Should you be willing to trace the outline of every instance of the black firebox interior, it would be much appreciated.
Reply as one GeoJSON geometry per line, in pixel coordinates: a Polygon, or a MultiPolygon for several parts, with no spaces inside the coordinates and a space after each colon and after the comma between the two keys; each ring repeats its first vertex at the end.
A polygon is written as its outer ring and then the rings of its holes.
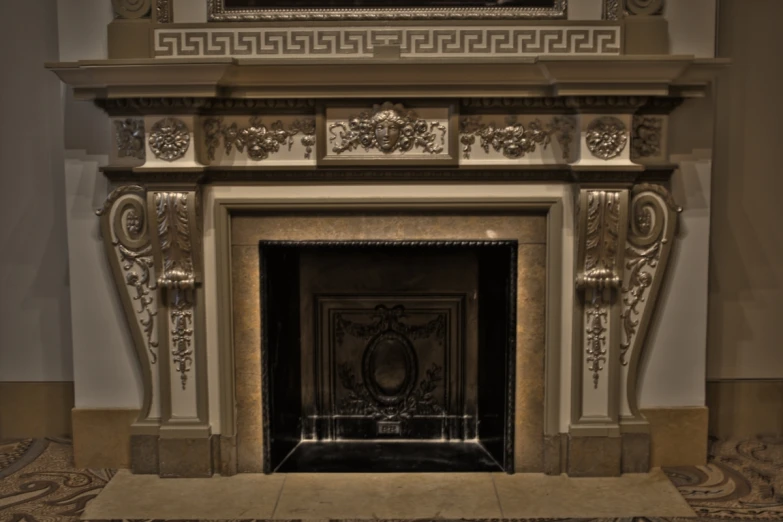
{"type": "Polygon", "coordinates": [[[289,242],[260,242],[262,305],[262,398],[266,472],[302,472],[501,471],[513,472],[514,384],[517,245],[515,241],[416,241],[289,242]]]}

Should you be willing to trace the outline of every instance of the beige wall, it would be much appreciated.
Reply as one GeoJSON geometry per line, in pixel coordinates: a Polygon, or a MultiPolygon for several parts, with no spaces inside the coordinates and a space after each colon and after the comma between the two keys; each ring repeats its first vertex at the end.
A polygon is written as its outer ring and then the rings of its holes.
{"type": "Polygon", "coordinates": [[[718,54],[733,59],[731,69],[718,83],[715,146],[715,166],[712,197],[713,213],[711,244],[708,338],[707,404],[710,409],[710,432],[718,437],[744,437],[761,434],[783,434],[783,357],[780,328],[783,317],[783,231],[781,224],[779,195],[783,189],[783,174],[778,163],[781,153],[780,125],[783,119],[780,91],[783,80],[783,62],[779,56],[783,46],[783,35],[779,22],[783,17],[783,0],[722,0],[719,13],[718,54]]]}
{"type": "Polygon", "coordinates": [[[57,7],[54,0],[0,2],[0,60],[4,67],[0,84],[0,113],[4,119],[0,131],[0,246],[0,381],[72,381],[71,326],[68,278],[63,168],[63,106],[60,83],[54,75],[43,68],[44,61],[58,60],[58,42],[57,7]]]}
{"type": "Polygon", "coordinates": [[[783,378],[783,356],[780,330],[783,319],[783,230],[781,226],[780,195],[783,190],[783,174],[779,163],[782,149],[780,129],[783,122],[783,105],[780,100],[783,77],[783,32],[779,26],[783,16],[783,0],[723,0],[720,7],[718,53],[733,60],[731,70],[721,78],[717,91],[717,105],[710,276],[708,341],[708,379],[783,378]]]}

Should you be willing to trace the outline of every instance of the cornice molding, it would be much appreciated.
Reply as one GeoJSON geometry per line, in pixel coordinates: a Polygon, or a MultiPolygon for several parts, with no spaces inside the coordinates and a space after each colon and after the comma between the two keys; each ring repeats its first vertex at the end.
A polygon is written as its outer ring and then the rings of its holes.
{"type": "Polygon", "coordinates": [[[621,96],[702,96],[718,71],[730,63],[725,59],[698,60],[685,56],[615,56],[611,57],[551,57],[504,59],[451,59],[381,60],[377,59],[264,61],[257,59],[215,59],[129,60],[109,60],[46,64],[65,83],[73,87],[75,96],[80,99],[121,98],[327,98],[402,97],[441,98],[445,96],[457,98],[496,97],[504,98],[614,95],[621,96]]]}
{"type": "Polygon", "coordinates": [[[645,168],[616,170],[612,169],[587,169],[572,168],[566,164],[542,166],[495,169],[481,168],[470,169],[462,168],[373,168],[341,169],[337,168],[287,169],[260,169],[256,167],[207,167],[197,172],[109,167],[101,169],[105,176],[113,182],[131,182],[143,184],[164,183],[202,184],[239,182],[243,183],[266,182],[332,182],[341,181],[386,182],[393,181],[416,182],[440,182],[473,181],[592,183],[653,183],[668,182],[675,169],[675,165],[663,165],[645,168]]]}

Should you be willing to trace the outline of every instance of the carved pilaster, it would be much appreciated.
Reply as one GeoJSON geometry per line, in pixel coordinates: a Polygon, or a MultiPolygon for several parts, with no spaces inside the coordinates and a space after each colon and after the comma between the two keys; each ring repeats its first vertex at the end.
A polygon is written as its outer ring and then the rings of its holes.
{"type": "Polygon", "coordinates": [[[202,233],[199,218],[200,191],[195,187],[184,185],[157,190],[150,188],[147,202],[149,219],[154,223],[153,244],[158,286],[160,290],[161,344],[160,359],[162,407],[160,438],[160,473],[164,476],[202,476],[211,474],[209,444],[194,441],[208,440],[210,434],[207,403],[206,356],[203,338],[204,333],[201,256],[202,233]],[[173,452],[182,452],[182,459],[167,460],[163,456],[173,452]],[[202,454],[194,450],[185,456],[185,447],[206,448],[207,454],[202,454]]]}
{"type": "Polygon", "coordinates": [[[96,211],[101,221],[101,229],[106,253],[132,335],[140,368],[143,390],[142,403],[139,416],[132,428],[133,435],[148,435],[157,433],[161,408],[158,377],[158,361],[160,357],[159,336],[160,324],[158,286],[153,258],[145,188],[134,185],[126,185],[118,188],[109,195],[102,208],[96,211]]]}
{"type": "MultiPolygon", "coordinates": [[[[592,467],[597,460],[574,454],[569,459],[569,475],[588,476],[593,474],[614,475],[620,472],[620,447],[617,403],[620,373],[619,353],[620,347],[620,301],[618,296],[623,276],[623,249],[626,239],[626,226],[628,202],[628,190],[621,188],[581,188],[578,201],[577,224],[578,233],[576,286],[578,305],[576,309],[576,338],[574,355],[582,363],[574,365],[574,403],[570,433],[573,442],[573,437],[609,437],[612,451],[605,447],[604,462],[597,468],[592,467]]],[[[592,447],[591,443],[571,444],[572,449],[592,447]]]]}

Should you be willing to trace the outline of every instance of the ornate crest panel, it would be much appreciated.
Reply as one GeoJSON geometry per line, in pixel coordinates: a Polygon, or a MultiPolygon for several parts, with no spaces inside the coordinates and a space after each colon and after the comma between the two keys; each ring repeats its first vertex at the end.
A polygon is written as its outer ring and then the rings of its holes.
{"type": "Polygon", "coordinates": [[[456,164],[458,158],[455,152],[456,133],[453,128],[454,110],[449,106],[413,108],[388,101],[368,108],[329,107],[324,111],[322,135],[326,136],[319,145],[319,159],[321,163],[343,164],[370,163],[374,164],[437,163],[456,164]]]}

